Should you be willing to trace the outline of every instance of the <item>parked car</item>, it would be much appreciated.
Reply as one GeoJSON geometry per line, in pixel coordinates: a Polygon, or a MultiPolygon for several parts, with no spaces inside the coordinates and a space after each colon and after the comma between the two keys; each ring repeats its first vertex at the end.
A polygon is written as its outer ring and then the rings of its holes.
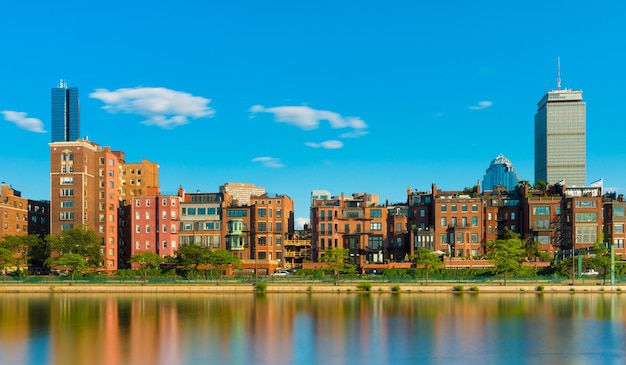
{"type": "Polygon", "coordinates": [[[588,276],[596,276],[600,274],[594,269],[587,269],[581,273],[583,274],[581,275],[588,276]]]}

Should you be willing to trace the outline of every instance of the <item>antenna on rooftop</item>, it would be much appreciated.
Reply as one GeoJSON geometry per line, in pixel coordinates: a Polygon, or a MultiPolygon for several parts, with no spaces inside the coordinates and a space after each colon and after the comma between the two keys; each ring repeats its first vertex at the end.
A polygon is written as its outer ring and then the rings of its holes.
{"type": "Polygon", "coordinates": [[[559,90],[561,89],[561,85],[560,68],[560,57],[561,56],[557,57],[557,89],[559,90]]]}

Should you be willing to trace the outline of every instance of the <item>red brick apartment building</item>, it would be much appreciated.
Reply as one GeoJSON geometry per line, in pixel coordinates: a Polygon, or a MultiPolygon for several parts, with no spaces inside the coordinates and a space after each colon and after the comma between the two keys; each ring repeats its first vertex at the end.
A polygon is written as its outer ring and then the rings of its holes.
{"type": "MultiPolygon", "coordinates": [[[[125,183],[124,174],[126,162],[124,153],[120,151],[114,151],[109,147],[103,147],[91,141],[80,139],[72,142],[56,142],[50,143],[50,234],[58,234],[64,230],[83,225],[87,225],[96,231],[102,239],[104,261],[102,264],[105,270],[117,270],[119,263],[118,209],[122,200],[127,199],[127,195],[122,194],[125,183]]],[[[144,170],[151,170],[152,165],[144,170]]]]}
{"type": "Polygon", "coordinates": [[[162,257],[174,256],[179,244],[180,197],[176,195],[161,195],[158,188],[146,188],[146,195],[131,197],[129,205],[120,208],[120,268],[130,268],[128,261],[132,255],[145,252],[153,252],[162,257]]]}
{"type": "Polygon", "coordinates": [[[626,257],[626,250],[624,246],[624,242],[626,238],[625,228],[626,224],[626,203],[624,200],[624,196],[620,194],[616,198],[615,194],[604,196],[604,202],[603,206],[604,212],[604,224],[605,240],[612,245],[615,255],[619,255],[623,258],[626,257]]]}
{"type": "MultiPolygon", "coordinates": [[[[384,264],[388,258],[387,251],[387,235],[388,213],[387,207],[380,205],[376,194],[356,193],[348,197],[343,195],[326,200],[313,200],[311,210],[311,219],[312,235],[311,240],[312,256],[314,261],[320,261],[325,250],[335,248],[349,249],[349,261],[360,268],[370,264],[384,264]]],[[[400,223],[402,232],[406,232],[406,224],[402,218],[391,224],[400,223]]]]}

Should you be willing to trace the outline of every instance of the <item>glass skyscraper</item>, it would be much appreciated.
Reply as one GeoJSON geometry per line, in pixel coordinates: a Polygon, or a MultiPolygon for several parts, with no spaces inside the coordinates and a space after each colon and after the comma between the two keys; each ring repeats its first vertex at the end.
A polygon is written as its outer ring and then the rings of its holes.
{"type": "Polygon", "coordinates": [[[59,142],[74,141],[80,138],[80,101],[78,88],[74,87],[68,88],[65,82],[61,80],[58,88],[51,88],[51,142],[59,142]]]}
{"type": "Polygon", "coordinates": [[[535,115],[535,182],[541,181],[552,184],[562,181],[568,186],[584,186],[586,182],[586,104],[582,99],[582,90],[559,90],[547,92],[539,102],[537,111],[535,115]]]}
{"type": "Polygon", "coordinates": [[[491,163],[484,176],[482,186],[482,191],[490,190],[494,190],[495,187],[500,186],[504,187],[508,191],[514,190],[518,183],[518,175],[510,160],[502,155],[498,155],[491,163]]]}

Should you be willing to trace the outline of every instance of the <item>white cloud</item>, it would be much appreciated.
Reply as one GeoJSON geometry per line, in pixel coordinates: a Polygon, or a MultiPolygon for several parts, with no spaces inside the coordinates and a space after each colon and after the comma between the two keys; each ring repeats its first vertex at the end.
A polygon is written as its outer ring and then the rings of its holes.
{"type": "Polygon", "coordinates": [[[304,224],[308,224],[310,220],[309,219],[309,218],[300,217],[296,217],[294,220],[294,225],[295,229],[303,229],[304,225],[304,224]]]}
{"type": "Polygon", "coordinates": [[[369,133],[369,131],[361,130],[356,130],[348,132],[347,132],[340,135],[339,137],[342,138],[358,138],[365,135],[369,133]]]}
{"type": "Polygon", "coordinates": [[[318,128],[321,121],[328,121],[331,127],[336,129],[349,128],[356,130],[362,130],[368,127],[366,123],[358,117],[343,117],[339,114],[331,111],[313,109],[307,106],[282,106],[266,108],[261,105],[254,105],[248,110],[252,113],[258,113],[262,112],[274,114],[275,121],[290,124],[305,130],[313,130],[318,128]]]}
{"type": "Polygon", "coordinates": [[[4,116],[5,120],[16,124],[18,128],[33,132],[40,133],[47,133],[43,128],[43,123],[40,119],[34,118],[30,118],[26,117],[27,113],[14,111],[5,110],[1,112],[4,116]]]}
{"type": "Polygon", "coordinates": [[[280,159],[272,157],[266,156],[264,157],[257,157],[252,159],[252,162],[259,162],[263,164],[264,166],[274,168],[281,168],[285,166],[280,162],[280,159]]]}
{"type": "Polygon", "coordinates": [[[335,149],[339,149],[343,147],[343,142],[342,142],[338,140],[328,140],[319,143],[311,142],[306,142],[305,145],[314,148],[335,149]]]}
{"type": "Polygon", "coordinates": [[[97,89],[88,96],[100,100],[106,104],[102,108],[112,113],[119,112],[138,115],[148,118],[141,123],[148,125],[155,125],[161,128],[169,129],[189,123],[189,118],[194,119],[212,116],[216,112],[208,105],[212,100],[202,97],[192,95],[188,93],[160,87],[137,87],[135,88],[123,88],[111,91],[104,89],[97,89]]]}
{"type": "Polygon", "coordinates": [[[469,109],[474,110],[481,110],[492,106],[493,104],[493,102],[489,101],[480,101],[477,105],[469,106],[468,107],[469,109]]]}

